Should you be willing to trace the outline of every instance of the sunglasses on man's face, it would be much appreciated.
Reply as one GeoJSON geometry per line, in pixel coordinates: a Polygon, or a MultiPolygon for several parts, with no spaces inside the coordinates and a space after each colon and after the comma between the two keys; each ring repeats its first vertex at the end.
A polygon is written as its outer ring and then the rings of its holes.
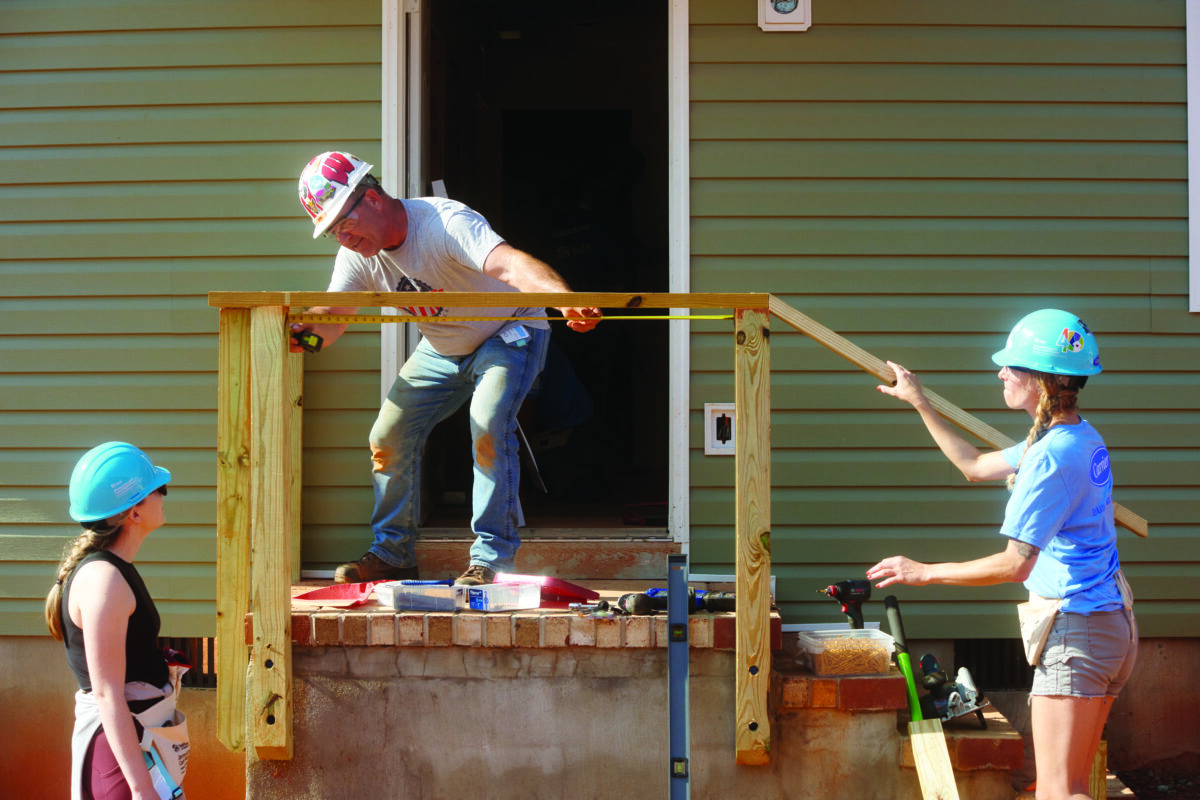
{"type": "Polygon", "coordinates": [[[344,228],[344,225],[353,213],[355,209],[365,195],[365,192],[358,195],[338,221],[333,224],[323,234],[324,238],[337,239],[344,228]]]}

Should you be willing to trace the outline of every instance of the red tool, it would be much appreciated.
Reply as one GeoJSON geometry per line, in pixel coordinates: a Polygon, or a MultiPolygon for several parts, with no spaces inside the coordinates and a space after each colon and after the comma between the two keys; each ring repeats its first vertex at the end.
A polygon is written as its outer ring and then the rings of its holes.
{"type": "Polygon", "coordinates": [[[294,596],[293,600],[331,607],[347,608],[367,603],[374,591],[374,586],[387,581],[372,581],[359,583],[337,584],[313,589],[294,596]]]}

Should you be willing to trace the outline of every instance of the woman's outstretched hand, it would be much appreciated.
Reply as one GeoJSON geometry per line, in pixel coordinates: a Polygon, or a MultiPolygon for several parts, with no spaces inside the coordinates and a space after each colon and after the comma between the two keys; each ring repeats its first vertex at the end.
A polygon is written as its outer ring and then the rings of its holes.
{"type": "Polygon", "coordinates": [[[868,579],[875,583],[876,588],[882,588],[893,584],[924,585],[929,582],[927,575],[927,565],[902,556],[893,556],[879,562],[867,570],[866,575],[868,579]]]}
{"type": "Polygon", "coordinates": [[[881,384],[876,387],[878,391],[906,402],[915,407],[926,401],[922,385],[916,375],[901,365],[890,361],[885,362],[891,367],[896,377],[894,385],[881,384]]]}

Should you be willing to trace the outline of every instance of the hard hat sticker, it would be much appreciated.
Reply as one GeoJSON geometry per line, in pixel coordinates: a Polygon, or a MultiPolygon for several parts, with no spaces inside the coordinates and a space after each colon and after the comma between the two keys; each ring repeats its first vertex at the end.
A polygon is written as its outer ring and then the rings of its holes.
{"type": "Polygon", "coordinates": [[[114,495],[119,502],[123,502],[141,492],[142,484],[140,478],[135,476],[112,484],[110,488],[112,489],[114,495]]]}
{"type": "Polygon", "coordinates": [[[355,170],[353,164],[339,152],[333,152],[328,154],[320,164],[321,174],[329,181],[345,186],[349,185],[351,173],[355,170]]]}
{"type": "Polygon", "coordinates": [[[1076,352],[1080,352],[1084,346],[1084,342],[1082,334],[1069,328],[1064,328],[1057,343],[1060,346],[1063,353],[1076,352]]]}

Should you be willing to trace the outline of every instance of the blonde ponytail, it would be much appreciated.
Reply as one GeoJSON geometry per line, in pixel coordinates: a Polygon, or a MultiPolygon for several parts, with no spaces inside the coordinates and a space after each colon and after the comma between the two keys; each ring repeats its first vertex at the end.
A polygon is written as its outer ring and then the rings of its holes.
{"type": "Polygon", "coordinates": [[[1086,382],[1086,376],[1070,376],[1034,371],[1029,372],[1039,391],[1039,401],[1034,414],[1034,422],[1026,439],[1026,444],[1016,469],[1006,480],[1007,489],[1012,490],[1025,455],[1034,444],[1042,438],[1051,427],[1067,415],[1077,411],[1078,392],[1086,382]]]}
{"type": "Polygon", "coordinates": [[[55,583],[51,588],[46,598],[44,610],[46,624],[52,637],[59,642],[64,640],[62,621],[62,599],[65,583],[82,560],[91,553],[106,549],[114,542],[122,530],[128,511],[111,518],[83,524],[83,532],[65,547],[63,556],[58,569],[55,583]]]}

